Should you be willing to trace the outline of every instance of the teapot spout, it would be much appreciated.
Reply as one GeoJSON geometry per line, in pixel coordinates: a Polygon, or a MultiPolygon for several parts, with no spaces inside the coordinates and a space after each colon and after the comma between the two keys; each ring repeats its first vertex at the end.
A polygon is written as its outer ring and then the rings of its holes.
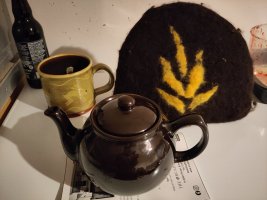
{"type": "Polygon", "coordinates": [[[61,142],[63,146],[65,153],[71,160],[76,161],[78,160],[78,141],[80,130],[74,127],[71,123],[64,111],[62,111],[59,107],[55,106],[52,106],[45,110],[44,114],[49,117],[53,119],[57,126],[60,134],[61,142]]]}

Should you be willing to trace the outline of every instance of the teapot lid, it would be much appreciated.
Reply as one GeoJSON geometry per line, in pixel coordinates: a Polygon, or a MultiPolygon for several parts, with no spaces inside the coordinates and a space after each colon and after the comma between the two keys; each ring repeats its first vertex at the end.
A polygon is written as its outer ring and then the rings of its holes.
{"type": "Polygon", "coordinates": [[[139,95],[133,94],[119,94],[106,99],[97,104],[93,110],[91,116],[93,123],[96,127],[106,134],[123,137],[132,136],[138,135],[145,132],[155,125],[158,120],[160,115],[158,106],[152,101],[146,98],[139,95]]]}

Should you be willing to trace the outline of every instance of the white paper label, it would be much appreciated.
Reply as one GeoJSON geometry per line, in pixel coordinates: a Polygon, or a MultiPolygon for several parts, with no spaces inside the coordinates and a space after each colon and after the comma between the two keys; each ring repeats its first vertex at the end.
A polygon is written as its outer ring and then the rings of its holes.
{"type": "Polygon", "coordinates": [[[39,40],[31,42],[21,42],[16,44],[22,63],[27,79],[37,79],[39,78],[37,73],[36,72],[36,67],[44,58],[48,57],[48,53],[47,53],[45,44],[42,38],[39,40]]]}

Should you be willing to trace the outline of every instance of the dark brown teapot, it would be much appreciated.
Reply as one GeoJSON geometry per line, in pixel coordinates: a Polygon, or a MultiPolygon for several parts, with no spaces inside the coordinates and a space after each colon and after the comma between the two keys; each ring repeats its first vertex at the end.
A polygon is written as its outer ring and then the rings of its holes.
{"type": "Polygon", "coordinates": [[[153,188],[163,181],[168,174],[174,162],[179,162],[191,159],[199,155],[206,148],[208,141],[208,132],[206,124],[200,115],[194,114],[186,115],[171,123],[164,123],[162,120],[162,114],[159,107],[152,101],[144,97],[133,94],[119,94],[107,98],[95,105],[90,116],[85,123],[83,129],[77,129],[72,125],[64,112],[57,107],[51,107],[46,110],[45,114],[51,117],[56,123],[59,129],[62,143],[67,156],[73,160],[78,161],[86,174],[90,177],[91,181],[105,191],[113,194],[126,195],[132,195],[146,192],[153,188]],[[191,149],[184,151],[176,151],[173,140],[174,134],[178,129],[188,125],[198,125],[202,130],[202,136],[198,143],[191,149]]]}

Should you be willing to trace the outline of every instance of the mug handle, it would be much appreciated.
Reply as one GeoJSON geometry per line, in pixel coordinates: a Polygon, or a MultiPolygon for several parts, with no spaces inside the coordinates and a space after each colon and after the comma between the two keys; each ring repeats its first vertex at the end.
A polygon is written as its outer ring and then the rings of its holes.
{"type": "Polygon", "coordinates": [[[182,116],[182,117],[175,121],[170,123],[163,123],[162,126],[166,128],[170,137],[173,137],[176,131],[185,126],[194,125],[196,125],[200,127],[202,131],[202,136],[198,143],[193,147],[190,149],[183,151],[174,151],[174,162],[181,162],[189,160],[194,158],[198,156],[206,147],[208,143],[209,137],[207,125],[201,116],[197,114],[190,114],[188,115],[182,116]]]}
{"type": "Polygon", "coordinates": [[[108,83],[103,86],[101,86],[97,88],[94,89],[94,93],[96,97],[98,95],[104,93],[108,91],[113,88],[115,78],[114,77],[114,76],[111,70],[107,65],[100,63],[95,65],[92,68],[92,72],[94,75],[97,71],[102,70],[106,71],[109,75],[109,79],[108,83]]]}

